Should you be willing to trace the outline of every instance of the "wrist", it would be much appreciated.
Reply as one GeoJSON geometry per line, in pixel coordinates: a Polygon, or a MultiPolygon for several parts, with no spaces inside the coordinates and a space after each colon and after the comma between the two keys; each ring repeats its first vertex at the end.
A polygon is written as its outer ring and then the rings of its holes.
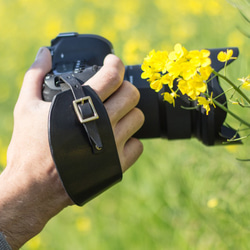
{"type": "Polygon", "coordinates": [[[30,223],[29,218],[29,211],[25,205],[27,203],[23,197],[26,191],[26,187],[16,181],[17,177],[13,172],[11,167],[6,167],[2,174],[0,176],[0,191],[1,195],[0,200],[0,231],[11,248],[12,249],[18,249],[28,240],[33,237],[34,232],[32,233],[33,228],[32,224],[28,225],[30,223]]]}
{"type": "Polygon", "coordinates": [[[0,191],[1,195],[0,200],[0,232],[3,232],[9,245],[14,249],[18,249],[29,240],[41,231],[49,220],[69,204],[69,197],[65,192],[56,170],[51,168],[49,172],[46,176],[36,176],[27,170],[36,167],[34,166],[13,166],[8,165],[0,176],[0,191]]]}

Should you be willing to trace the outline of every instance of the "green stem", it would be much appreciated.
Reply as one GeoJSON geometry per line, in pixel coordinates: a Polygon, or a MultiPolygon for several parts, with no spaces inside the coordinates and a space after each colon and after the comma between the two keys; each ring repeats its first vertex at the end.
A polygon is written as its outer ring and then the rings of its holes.
{"type": "Polygon", "coordinates": [[[213,101],[215,105],[231,115],[233,117],[243,124],[249,127],[250,129],[250,124],[247,122],[243,120],[238,116],[234,113],[228,109],[223,105],[219,102],[214,99],[213,100],[213,101]]]}
{"type": "Polygon", "coordinates": [[[248,103],[249,105],[250,103],[250,99],[238,88],[240,87],[238,87],[231,81],[225,76],[213,70],[213,73],[217,76],[225,80],[228,84],[232,86],[236,92],[240,94],[248,103]]]}

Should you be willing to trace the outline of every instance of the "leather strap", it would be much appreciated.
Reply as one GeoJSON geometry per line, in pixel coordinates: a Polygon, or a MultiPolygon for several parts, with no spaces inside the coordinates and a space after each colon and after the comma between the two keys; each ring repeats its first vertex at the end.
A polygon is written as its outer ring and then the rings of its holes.
{"type": "Polygon", "coordinates": [[[102,102],[94,91],[90,87],[86,86],[74,87],[79,85],[79,81],[65,78],[65,74],[61,79],[71,86],[69,90],[64,91],[56,95],[52,100],[49,118],[49,142],[53,158],[60,177],[67,192],[75,204],[82,205],[122,179],[122,172],[112,128],[105,108],[102,102]],[[87,102],[77,104],[76,106],[80,112],[81,116],[84,120],[93,117],[95,112],[99,118],[89,122],[80,122],[75,110],[75,102],[82,98],[86,98],[87,102]],[[92,149],[97,146],[102,145],[102,150],[92,149]]]}
{"type": "Polygon", "coordinates": [[[73,74],[69,73],[67,74],[61,74],[60,79],[70,88],[75,99],[74,104],[74,108],[77,115],[80,123],[82,123],[83,126],[88,136],[90,144],[94,153],[99,153],[101,149],[102,151],[103,146],[102,143],[96,124],[95,120],[99,118],[92,101],[91,97],[86,97],[86,96],[82,87],[81,83],[75,78],[73,74]]]}

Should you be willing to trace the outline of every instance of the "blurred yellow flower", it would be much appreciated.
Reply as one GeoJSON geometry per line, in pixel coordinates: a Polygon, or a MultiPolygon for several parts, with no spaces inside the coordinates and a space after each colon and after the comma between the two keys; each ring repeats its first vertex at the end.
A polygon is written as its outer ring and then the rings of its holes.
{"type": "Polygon", "coordinates": [[[223,10],[224,12],[223,6],[222,8],[223,4],[222,5],[221,1],[217,0],[205,0],[204,5],[204,9],[205,9],[207,14],[210,16],[218,16],[220,15],[223,10]]]}
{"type": "Polygon", "coordinates": [[[0,156],[0,167],[1,165],[4,169],[7,163],[7,155],[6,157],[7,152],[6,151],[2,151],[1,149],[0,156]]]}
{"type": "Polygon", "coordinates": [[[52,37],[56,37],[59,33],[61,33],[63,29],[62,28],[62,17],[60,16],[56,17],[55,15],[54,17],[47,19],[46,19],[44,27],[44,33],[49,41],[52,37]]]}
{"type": "Polygon", "coordinates": [[[118,38],[117,39],[117,34],[118,34],[115,29],[112,28],[114,27],[109,27],[108,25],[108,27],[104,25],[104,26],[101,27],[100,35],[111,41],[113,42],[111,43],[115,43],[118,38]]]}
{"type": "Polygon", "coordinates": [[[248,77],[239,78],[238,80],[242,82],[242,87],[243,89],[250,90],[250,75],[246,76],[248,77]]]}
{"type": "Polygon", "coordinates": [[[128,39],[123,48],[123,58],[126,64],[138,64],[138,63],[141,59],[142,55],[149,49],[149,45],[148,41],[139,39],[131,38],[132,39],[128,39]]]}
{"type": "Polygon", "coordinates": [[[194,0],[190,0],[185,2],[188,4],[188,9],[194,14],[198,15],[202,14],[204,10],[203,3],[200,1],[194,0]]]}
{"type": "Polygon", "coordinates": [[[218,199],[217,198],[213,198],[209,200],[208,199],[207,206],[210,208],[214,208],[218,206],[218,199]]]}
{"type": "Polygon", "coordinates": [[[245,41],[245,37],[244,34],[243,34],[238,30],[232,30],[228,35],[228,39],[227,37],[228,42],[227,42],[229,47],[242,47],[245,41]]]}
{"type": "Polygon", "coordinates": [[[7,147],[3,145],[3,144],[0,139],[0,166],[2,166],[4,168],[6,166],[7,162],[7,147]]]}
{"type": "Polygon", "coordinates": [[[180,41],[184,42],[186,41],[190,38],[195,36],[197,31],[197,23],[192,21],[193,20],[186,20],[185,23],[176,24],[171,27],[169,27],[169,32],[171,37],[173,37],[177,40],[175,41],[180,41]]]}
{"type": "Polygon", "coordinates": [[[120,31],[124,31],[129,29],[131,25],[131,21],[132,21],[130,17],[128,16],[130,15],[121,15],[118,13],[114,16],[114,20],[113,22],[115,29],[120,31]]]}
{"type": "Polygon", "coordinates": [[[238,145],[232,144],[228,144],[230,145],[225,145],[225,148],[231,153],[236,153],[239,149],[240,146],[238,145]]]}
{"type": "Polygon", "coordinates": [[[42,243],[41,238],[41,237],[42,236],[38,235],[36,236],[27,242],[25,246],[29,249],[39,249],[41,246],[41,241],[42,243]]]}
{"type": "Polygon", "coordinates": [[[77,230],[82,232],[89,231],[91,227],[91,220],[89,218],[85,217],[79,217],[78,219],[77,217],[76,224],[77,230]]]}
{"type": "Polygon", "coordinates": [[[78,31],[82,31],[86,33],[87,32],[91,31],[94,27],[97,21],[96,20],[96,13],[93,11],[89,9],[85,9],[83,10],[81,9],[76,15],[75,20],[76,26],[78,31]]]}

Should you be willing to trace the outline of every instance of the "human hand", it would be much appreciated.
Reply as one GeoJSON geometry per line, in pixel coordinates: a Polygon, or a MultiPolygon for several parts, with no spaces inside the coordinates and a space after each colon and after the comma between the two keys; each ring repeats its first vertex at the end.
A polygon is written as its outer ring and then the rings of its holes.
{"type": "Polygon", "coordinates": [[[87,81],[85,85],[91,86],[95,91],[103,102],[109,116],[115,139],[120,160],[122,171],[125,172],[137,159],[143,150],[142,143],[137,139],[132,137],[135,132],[143,125],[144,119],[143,113],[137,108],[134,107],[139,103],[140,94],[136,87],[129,82],[123,80],[125,69],[121,60],[114,55],[108,55],[104,61],[104,65],[97,74],[87,81]]]}
{"type": "MultiPolygon", "coordinates": [[[[48,139],[48,115],[50,107],[50,103],[42,101],[41,93],[43,80],[46,73],[50,71],[51,67],[51,59],[49,51],[45,48],[41,48],[34,63],[25,75],[22,88],[14,111],[14,128],[11,142],[8,149],[7,161],[7,165],[0,177],[0,191],[1,195],[0,202],[0,229],[6,237],[8,242],[13,249],[17,249],[30,239],[41,231],[49,219],[53,217],[65,207],[72,204],[72,202],[66,193],[61,182],[55,167],[50,151],[48,139]]],[[[142,145],[140,141],[130,137],[143,125],[144,117],[142,113],[139,109],[134,108],[139,100],[139,94],[137,89],[129,82],[123,81],[124,67],[121,61],[115,55],[109,55],[105,60],[104,65],[98,73],[86,83],[92,87],[103,101],[109,115],[115,138],[118,152],[123,172],[133,164],[142,152],[142,145]]]]}

